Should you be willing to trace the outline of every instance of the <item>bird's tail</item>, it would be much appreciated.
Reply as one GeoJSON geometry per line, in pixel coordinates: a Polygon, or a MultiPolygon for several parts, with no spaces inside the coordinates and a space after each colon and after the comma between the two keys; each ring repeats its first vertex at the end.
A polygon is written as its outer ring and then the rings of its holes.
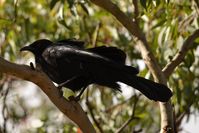
{"type": "Polygon", "coordinates": [[[170,89],[166,86],[162,84],[156,83],[150,80],[148,80],[144,78],[136,76],[131,76],[133,75],[129,76],[127,77],[129,78],[123,78],[123,81],[122,82],[138,90],[148,98],[152,100],[164,102],[167,102],[170,98],[172,95],[172,93],[170,89]]]}

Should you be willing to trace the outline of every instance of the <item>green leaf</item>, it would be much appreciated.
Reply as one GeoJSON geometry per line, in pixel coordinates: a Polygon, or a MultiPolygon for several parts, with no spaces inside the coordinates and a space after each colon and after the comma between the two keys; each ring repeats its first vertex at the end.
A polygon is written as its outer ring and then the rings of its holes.
{"type": "Polygon", "coordinates": [[[75,1],[73,0],[67,0],[68,4],[69,4],[69,8],[72,8],[74,5],[75,1]]]}
{"type": "Polygon", "coordinates": [[[166,21],[166,17],[165,19],[158,20],[160,21],[155,25],[151,28],[154,29],[158,27],[163,26],[163,25],[166,21]]]}
{"type": "Polygon", "coordinates": [[[0,28],[3,28],[7,27],[13,23],[11,20],[4,19],[0,19],[0,28]]]}
{"type": "Polygon", "coordinates": [[[141,5],[146,9],[147,9],[147,5],[146,7],[147,3],[146,5],[146,0],[140,0],[141,5]]]}
{"type": "Polygon", "coordinates": [[[189,68],[191,67],[195,60],[195,56],[194,55],[193,50],[190,50],[187,54],[186,58],[185,56],[185,62],[184,60],[185,65],[189,68]]]}
{"type": "Polygon", "coordinates": [[[64,19],[59,20],[57,21],[67,29],[70,30],[70,28],[66,23],[64,19]]]}
{"type": "Polygon", "coordinates": [[[82,8],[87,14],[88,16],[89,14],[89,13],[88,9],[84,3],[80,3],[80,5],[82,8]]]}
{"type": "MultiPolygon", "coordinates": [[[[178,84],[177,84],[176,85],[176,89],[175,87],[176,93],[176,97],[178,105],[179,104],[181,103],[182,93],[180,89],[179,88],[178,84]]],[[[176,82],[177,83],[177,80],[176,82]]]]}
{"type": "Polygon", "coordinates": [[[50,3],[50,9],[53,9],[56,4],[59,0],[52,0],[50,3]]]}

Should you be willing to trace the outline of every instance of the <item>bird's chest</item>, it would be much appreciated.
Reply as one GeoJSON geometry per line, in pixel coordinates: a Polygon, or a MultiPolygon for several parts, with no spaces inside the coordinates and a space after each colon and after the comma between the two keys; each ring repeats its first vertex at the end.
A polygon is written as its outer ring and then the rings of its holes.
{"type": "Polygon", "coordinates": [[[61,83],[74,77],[78,77],[84,75],[85,71],[84,72],[83,64],[80,62],[75,61],[67,58],[59,59],[49,58],[40,58],[36,60],[37,64],[39,64],[39,66],[42,70],[43,71],[49,76],[51,80],[57,83],[61,83]]]}
{"type": "Polygon", "coordinates": [[[42,58],[36,58],[36,65],[37,69],[41,70],[48,75],[48,76],[52,81],[56,82],[60,80],[61,78],[60,74],[57,67],[50,64],[44,59],[42,58]]]}

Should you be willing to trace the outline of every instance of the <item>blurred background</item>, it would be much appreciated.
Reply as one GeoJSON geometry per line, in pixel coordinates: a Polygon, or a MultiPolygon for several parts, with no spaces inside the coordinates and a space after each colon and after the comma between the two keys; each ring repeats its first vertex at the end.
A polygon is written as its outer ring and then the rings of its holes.
{"type": "MultiPolygon", "coordinates": [[[[115,46],[125,51],[127,55],[127,64],[139,68],[140,72],[138,75],[152,80],[152,77],[144,63],[139,52],[137,45],[137,41],[112,15],[96,6],[88,0],[36,0],[32,1],[24,0],[0,0],[0,56],[7,60],[20,64],[28,64],[35,61],[31,53],[20,53],[19,49],[24,46],[29,44],[37,39],[46,38],[54,41],[63,39],[72,38],[85,41],[85,47],[92,47],[104,45],[109,46],[115,46]]],[[[0,74],[0,126],[1,132],[16,133],[25,133],[29,132],[42,133],[68,132],[73,133],[79,132],[78,127],[73,123],[56,108],[42,91],[34,84],[9,75],[0,74]]],[[[122,126],[126,121],[131,120],[124,132],[129,133],[136,133],[141,132],[154,133],[160,131],[160,119],[159,106],[157,102],[150,101],[133,89],[121,83],[123,93],[112,92],[109,88],[93,85],[89,86],[82,99],[81,104],[96,128],[98,132],[114,132],[122,126]]],[[[196,0],[166,0],[162,1],[158,0],[140,0],[138,4],[140,15],[140,19],[139,24],[145,35],[155,56],[162,68],[168,63],[179,50],[186,38],[199,27],[199,2],[196,0]]],[[[173,90],[174,94],[171,100],[173,104],[177,130],[182,133],[196,133],[199,129],[199,116],[198,118],[199,104],[199,39],[195,40],[193,48],[189,51],[184,60],[176,69],[168,81],[168,86],[173,90]]],[[[130,17],[134,17],[134,7],[131,0],[124,0],[122,1],[112,0],[118,7],[130,17]]],[[[65,95],[72,93],[65,89],[65,95]]]]}

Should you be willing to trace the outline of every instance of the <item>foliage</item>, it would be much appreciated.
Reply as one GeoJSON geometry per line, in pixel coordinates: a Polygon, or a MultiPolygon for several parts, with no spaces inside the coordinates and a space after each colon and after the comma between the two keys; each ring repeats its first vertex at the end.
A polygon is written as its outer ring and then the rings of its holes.
{"type": "MultiPolygon", "coordinates": [[[[0,55],[8,60],[15,62],[25,63],[24,59],[28,60],[32,56],[28,54],[23,54],[19,53],[19,49],[23,46],[31,42],[40,38],[48,38],[51,40],[58,40],[66,38],[74,38],[86,41],[86,47],[105,45],[110,46],[116,46],[123,50],[128,54],[128,58],[127,62],[131,65],[136,66],[140,68],[140,76],[151,78],[151,77],[141,58],[137,45],[137,40],[133,38],[131,34],[112,16],[104,10],[97,7],[87,0],[37,0],[33,1],[21,0],[0,0],[0,55]]],[[[0,124],[2,131],[10,131],[8,127],[13,127],[13,129],[19,132],[51,132],[55,131],[66,132],[76,132],[77,128],[50,103],[47,97],[43,96],[43,93],[31,85],[27,86],[27,84],[14,77],[0,75],[0,89],[2,97],[0,107],[2,111],[0,124]],[[34,96],[25,96],[29,87],[34,90],[34,96]],[[38,105],[33,105],[32,99],[38,99],[38,105]]],[[[193,31],[199,27],[198,23],[199,5],[195,0],[190,1],[182,0],[164,1],[140,0],[138,4],[140,14],[139,19],[139,23],[143,30],[155,55],[162,67],[169,63],[173,57],[180,48],[185,40],[193,31]]],[[[123,90],[127,90],[128,96],[124,94],[111,92],[110,89],[94,85],[89,87],[88,93],[89,97],[85,94],[81,103],[96,127],[100,132],[100,127],[105,132],[115,132],[126,121],[131,117],[133,110],[135,111],[133,120],[123,132],[129,132],[143,130],[151,133],[160,129],[159,105],[139,95],[130,88],[123,86],[123,90]],[[133,107],[137,97],[139,99],[134,109],[133,107]],[[95,121],[100,123],[99,127],[95,121]]],[[[181,63],[169,79],[168,84],[174,93],[172,100],[175,109],[176,119],[179,123],[178,128],[180,128],[181,117],[188,116],[192,113],[197,113],[199,110],[199,60],[198,47],[199,39],[197,39],[193,48],[187,55],[183,63],[181,63]]],[[[130,17],[134,17],[134,7],[132,1],[128,0],[119,1],[113,0],[116,5],[130,17]]]]}

